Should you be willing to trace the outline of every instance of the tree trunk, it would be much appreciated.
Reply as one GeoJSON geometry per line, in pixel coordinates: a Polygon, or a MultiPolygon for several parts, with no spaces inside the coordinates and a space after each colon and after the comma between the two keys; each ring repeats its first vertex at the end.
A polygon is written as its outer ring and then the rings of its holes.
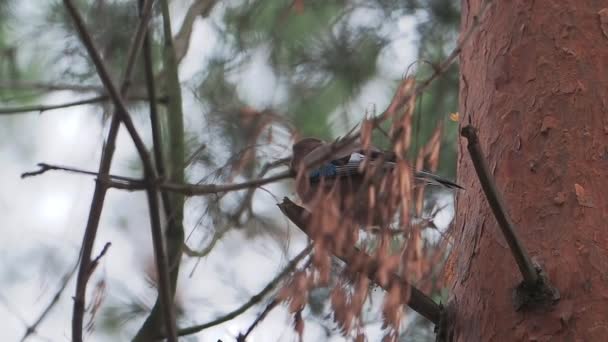
{"type": "MultiPolygon", "coordinates": [[[[453,318],[451,325],[454,341],[608,341],[608,2],[589,0],[493,1],[461,55],[460,110],[463,127],[470,119],[476,128],[490,168],[520,237],[531,256],[539,262],[561,294],[561,300],[548,310],[514,311],[512,291],[523,279],[485,199],[466,148],[466,140],[461,139],[458,166],[460,181],[467,189],[459,194],[454,232],[454,249],[448,268],[453,318]]],[[[480,8],[481,0],[462,0],[462,32],[467,32],[480,8]]]]}

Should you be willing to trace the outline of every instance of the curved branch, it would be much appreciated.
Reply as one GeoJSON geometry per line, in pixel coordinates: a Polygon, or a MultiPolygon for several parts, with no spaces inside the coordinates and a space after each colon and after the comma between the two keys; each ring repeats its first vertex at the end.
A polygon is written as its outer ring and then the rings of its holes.
{"type": "MultiPolygon", "coordinates": [[[[344,247],[340,250],[335,249],[330,252],[343,261],[348,265],[360,265],[357,269],[364,273],[371,280],[384,289],[388,291],[394,286],[398,286],[406,299],[406,303],[410,308],[437,325],[440,321],[442,314],[442,308],[429,297],[407,282],[397,274],[393,274],[387,283],[380,282],[378,276],[379,266],[379,262],[354,246],[350,248],[344,247]]],[[[288,198],[284,198],[283,202],[278,205],[281,211],[298,227],[311,238],[309,227],[311,215],[308,211],[292,202],[288,198]]]]}
{"type": "Polygon", "coordinates": [[[310,253],[312,249],[312,245],[309,245],[303,250],[293,259],[288,264],[274,279],[248,301],[235,310],[216,319],[210,322],[186,328],[178,329],[178,336],[183,336],[196,333],[208,328],[221,324],[235,318],[246,311],[250,308],[258,303],[269,293],[278,286],[279,282],[292,271],[303,258],[310,253]]]}

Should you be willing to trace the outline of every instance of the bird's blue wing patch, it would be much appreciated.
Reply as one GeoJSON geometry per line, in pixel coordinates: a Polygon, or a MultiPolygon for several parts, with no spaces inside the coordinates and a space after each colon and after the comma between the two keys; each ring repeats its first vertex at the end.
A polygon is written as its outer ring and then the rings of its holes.
{"type": "Polygon", "coordinates": [[[333,164],[329,163],[330,164],[325,164],[320,167],[317,169],[310,171],[309,176],[310,180],[316,180],[322,177],[335,177],[337,174],[337,166],[333,164]]]}

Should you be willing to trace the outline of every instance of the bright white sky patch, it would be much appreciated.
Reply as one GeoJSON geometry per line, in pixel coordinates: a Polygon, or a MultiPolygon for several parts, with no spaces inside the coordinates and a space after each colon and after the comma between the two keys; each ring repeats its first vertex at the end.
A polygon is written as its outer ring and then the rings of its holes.
{"type": "Polygon", "coordinates": [[[54,224],[64,220],[65,220],[72,206],[72,202],[68,194],[61,192],[54,193],[47,193],[40,198],[38,207],[39,219],[49,224],[44,227],[53,227],[62,228],[54,224]]]}

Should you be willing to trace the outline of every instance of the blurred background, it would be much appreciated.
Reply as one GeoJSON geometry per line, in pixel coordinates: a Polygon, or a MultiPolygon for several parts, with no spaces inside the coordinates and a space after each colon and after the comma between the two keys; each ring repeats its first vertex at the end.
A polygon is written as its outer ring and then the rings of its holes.
{"type": "MultiPolygon", "coordinates": [[[[312,0],[251,0],[247,1],[173,0],[170,4],[183,98],[188,181],[192,183],[234,183],[285,170],[279,160],[290,156],[293,137],[314,136],[330,140],[347,133],[365,117],[378,115],[387,107],[403,76],[428,77],[456,45],[459,26],[459,1],[439,0],[366,0],[344,1],[312,0]]],[[[0,340],[19,341],[59,293],[59,299],[28,339],[32,341],[70,341],[74,272],[95,182],[93,177],[57,171],[21,180],[20,174],[37,169],[36,164],[42,162],[97,171],[112,104],[99,98],[104,89],[60,1],[32,1],[0,0],[0,199],[0,321],[0,340]],[[45,107],[83,100],[89,104],[55,109],[45,107]]],[[[241,191],[220,196],[194,197],[186,200],[185,225],[188,246],[200,255],[184,256],[176,298],[180,327],[207,322],[240,306],[261,289],[307,244],[306,236],[288,222],[275,205],[284,196],[295,197],[291,182],[285,181],[265,186],[255,192],[241,191]]],[[[128,341],[140,327],[156,298],[154,267],[145,194],[110,189],[103,212],[94,254],[107,242],[113,243],[89,282],[87,341],[128,341]]],[[[443,125],[438,175],[455,179],[457,123],[449,119],[458,106],[458,67],[454,65],[417,98],[413,125],[412,161],[417,157],[415,152],[429,140],[438,123],[443,125]]],[[[81,0],[76,2],[116,81],[124,68],[125,56],[138,18],[137,1],[81,0]]],[[[305,341],[346,341],[331,318],[326,289],[314,290],[303,316],[305,341]]],[[[182,339],[186,341],[232,341],[249,326],[272,298],[268,298],[234,319],[182,339]]],[[[297,341],[288,309],[279,306],[251,333],[249,341],[297,341]]],[[[427,190],[426,209],[440,208],[433,228],[424,233],[426,246],[433,249],[446,231],[453,215],[452,194],[427,190]]],[[[152,142],[142,66],[137,67],[128,101],[130,111],[146,144],[152,142]]],[[[142,166],[129,136],[121,129],[111,173],[134,177],[142,176],[142,166]]],[[[402,341],[433,341],[432,326],[413,312],[403,316],[402,341]]],[[[369,341],[382,337],[382,320],[378,306],[381,290],[374,290],[364,318],[369,341]]],[[[152,38],[155,61],[160,61],[163,22],[155,9],[152,38]]],[[[429,288],[437,301],[446,295],[440,282],[429,288]]],[[[162,99],[164,74],[158,64],[156,79],[162,99]]],[[[376,134],[375,143],[386,146],[385,137],[376,134]]]]}

